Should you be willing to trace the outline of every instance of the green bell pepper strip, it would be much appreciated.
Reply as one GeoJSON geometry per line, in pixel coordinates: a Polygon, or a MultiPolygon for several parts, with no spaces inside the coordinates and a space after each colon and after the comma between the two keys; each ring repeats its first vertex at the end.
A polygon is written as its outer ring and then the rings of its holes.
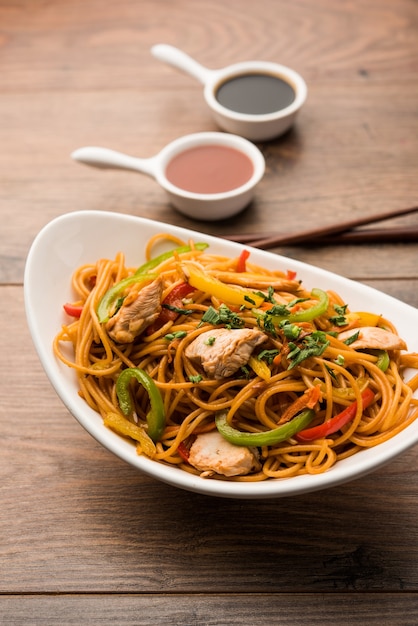
{"type": "Polygon", "coordinates": [[[135,274],[125,278],[117,283],[107,291],[100,301],[97,308],[97,315],[100,323],[106,323],[109,319],[112,307],[118,299],[125,288],[133,284],[143,282],[149,280],[153,280],[158,276],[155,274],[143,274],[139,275],[135,274]]]}
{"type": "Polygon", "coordinates": [[[127,368],[121,372],[116,382],[116,391],[120,407],[125,416],[129,415],[134,411],[134,406],[129,387],[130,382],[134,377],[144,388],[148,394],[151,406],[150,410],[146,417],[148,428],[147,433],[151,439],[155,442],[159,440],[164,429],[165,423],[165,414],[163,401],[159,390],[152,378],[143,370],[138,368],[127,368]]]}
{"type": "MultiPolygon", "coordinates": [[[[190,252],[193,248],[189,245],[185,245],[166,252],[152,259],[139,267],[133,275],[121,280],[107,291],[99,303],[97,310],[98,319],[100,323],[106,323],[109,319],[112,306],[126,287],[144,280],[157,278],[157,274],[149,274],[150,270],[154,269],[163,262],[174,256],[175,253],[180,254],[190,252]]],[[[203,243],[195,243],[194,248],[200,251],[205,250],[209,244],[203,243]]]]}
{"type": "Polygon", "coordinates": [[[312,409],[306,409],[297,415],[290,421],[280,427],[264,432],[252,433],[239,431],[228,424],[225,412],[219,413],[215,419],[216,426],[219,432],[226,440],[235,445],[242,446],[253,446],[258,447],[263,446],[274,445],[291,437],[301,430],[306,428],[312,420],[315,414],[312,409]]]}
{"type": "Polygon", "coordinates": [[[390,358],[388,352],[382,349],[383,350],[371,350],[370,352],[373,354],[377,356],[377,360],[376,364],[384,373],[387,370],[390,364],[390,358]]]}
{"type": "MultiPolygon", "coordinates": [[[[163,253],[151,260],[142,265],[136,270],[135,275],[138,275],[146,273],[153,269],[176,254],[180,254],[185,253],[192,251],[192,247],[188,245],[185,245],[163,253]]],[[[195,243],[193,248],[200,251],[204,251],[210,244],[204,243],[195,243]]]]}
{"type": "Polygon", "coordinates": [[[329,302],[328,294],[324,291],[315,287],[311,292],[311,297],[316,299],[319,301],[309,308],[300,310],[294,313],[290,313],[289,315],[279,316],[272,316],[272,320],[276,323],[284,319],[285,319],[292,323],[303,322],[310,321],[324,314],[327,310],[329,302]]]}

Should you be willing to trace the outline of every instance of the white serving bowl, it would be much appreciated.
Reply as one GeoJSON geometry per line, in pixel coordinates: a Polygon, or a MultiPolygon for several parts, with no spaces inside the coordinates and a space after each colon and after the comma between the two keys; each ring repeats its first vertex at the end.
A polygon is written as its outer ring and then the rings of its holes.
{"type": "Polygon", "coordinates": [[[293,124],[297,115],[307,99],[307,86],[302,76],[292,69],[281,64],[263,61],[245,61],[214,70],[203,66],[194,59],[184,52],[173,46],[165,44],[155,44],[150,51],[158,59],[183,71],[197,79],[204,87],[204,97],[214,119],[219,126],[226,131],[240,135],[252,141],[264,141],[274,139],[285,133],[293,124]],[[235,111],[222,105],[217,98],[217,92],[222,84],[232,79],[244,76],[250,74],[268,75],[283,80],[291,86],[295,95],[293,102],[287,106],[271,113],[259,114],[251,114],[235,111]]]}
{"type": "MultiPolygon", "coordinates": [[[[64,214],[45,226],[34,240],[27,258],[24,281],[24,293],[28,324],[36,350],[47,375],[55,390],[69,411],[92,436],[111,452],[153,478],[183,489],[208,495],[243,499],[284,497],[332,487],[360,477],[383,466],[418,442],[418,421],[388,441],[339,462],[328,471],[319,475],[306,475],[283,479],[274,479],[261,482],[229,482],[225,480],[207,479],[192,475],[180,469],[137,455],[135,446],[104,426],[101,417],[79,397],[76,377],[73,371],[55,358],[52,348],[53,339],[64,321],[63,304],[73,298],[70,281],[73,271],[82,263],[92,263],[101,258],[113,258],[119,250],[125,253],[128,266],[138,266],[144,262],[143,250],[146,242],[152,235],[162,232],[169,232],[187,241],[191,238],[209,243],[211,252],[237,256],[242,249],[242,245],[181,228],[133,216],[102,212],[88,211],[64,214]]],[[[295,271],[306,287],[336,290],[350,304],[350,308],[381,313],[393,321],[400,331],[410,351],[418,351],[418,310],[374,289],[301,262],[249,247],[252,261],[270,268],[295,271]]]]}
{"type": "Polygon", "coordinates": [[[124,154],[107,148],[88,146],[77,149],[71,155],[74,160],[89,165],[101,168],[112,168],[133,170],[153,177],[166,192],[171,203],[179,212],[197,220],[216,221],[232,217],[244,209],[253,199],[256,187],[264,175],[265,169],[265,160],[259,149],[249,141],[240,136],[227,133],[213,132],[202,132],[183,136],[176,139],[168,144],[157,154],[153,157],[147,158],[139,158],[124,154]],[[166,169],[171,160],[178,155],[192,148],[197,148],[203,146],[222,146],[234,149],[242,153],[249,158],[253,166],[252,176],[241,186],[219,193],[198,193],[185,190],[173,184],[166,176],[166,169]]]}

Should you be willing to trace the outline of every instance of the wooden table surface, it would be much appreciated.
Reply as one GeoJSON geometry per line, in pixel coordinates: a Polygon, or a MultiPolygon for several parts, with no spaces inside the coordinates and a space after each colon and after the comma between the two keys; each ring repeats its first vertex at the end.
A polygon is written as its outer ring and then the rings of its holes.
{"type": "MultiPolygon", "coordinates": [[[[138,215],[215,234],[273,230],[291,232],[360,215],[415,205],[418,199],[418,6],[415,0],[257,0],[120,0],[114,3],[95,0],[0,0],[0,343],[0,624],[287,624],[418,624],[418,459],[416,447],[372,475],[326,491],[276,500],[245,501],[222,499],[183,492],[148,478],[107,452],[84,431],[59,401],[40,365],[29,336],[23,304],[23,275],[26,256],[36,234],[50,220],[67,212],[92,209],[138,215]],[[157,184],[149,177],[121,171],[99,171],[73,163],[69,155],[74,148],[95,143],[146,158],[182,134],[215,129],[197,81],[153,59],[150,47],[160,41],[178,46],[212,69],[249,58],[277,61],[303,74],[310,94],[293,130],[278,140],[259,144],[268,166],[254,202],[235,221],[195,222],[173,211],[157,184]]],[[[275,248],[276,252],[314,264],[374,287],[418,307],[417,245],[409,242],[360,245],[275,248]]],[[[418,218],[412,214],[383,225],[416,225],[418,218]]]]}

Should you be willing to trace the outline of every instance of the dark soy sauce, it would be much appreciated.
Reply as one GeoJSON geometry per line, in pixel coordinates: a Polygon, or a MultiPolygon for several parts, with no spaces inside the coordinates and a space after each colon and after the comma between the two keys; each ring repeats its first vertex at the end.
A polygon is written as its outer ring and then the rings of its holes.
{"type": "Polygon", "coordinates": [[[292,86],[284,80],[271,74],[253,73],[234,77],[225,81],[216,91],[216,98],[219,103],[226,108],[239,113],[255,115],[271,114],[281,110],[289,106],[295,99],[295,92],[292,86]]]}

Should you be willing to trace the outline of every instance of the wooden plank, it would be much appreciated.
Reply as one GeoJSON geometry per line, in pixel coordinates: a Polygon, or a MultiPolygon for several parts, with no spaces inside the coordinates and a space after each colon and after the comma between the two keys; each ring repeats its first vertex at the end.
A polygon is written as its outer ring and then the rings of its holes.
{"type": "Polygon", "coordinates": [[[217,626],[230,626],[250,623],[255,626],[278,624],[285,626],[298,626],[302,623],[327,625],[346,624],[361,626],[368,624],[379,626],[384,622],[394,626],[416,626],[418,614],[418,600],[415,593],[386,594],[358,593],[354,598],[349,594],[332,593],[326,594],[258,594],[246,593],[238,596],[225,594],[206,595],[171,594],[159,596],[134,594],[90,595],[74,596],[70,595],[11,596],[0,597],[0,613],[5,623],[14,626],[26,623],[47,625],[58,623],[62,626],[73,624],[93,624],[116,623],[120,626],[147,626],[152,623],[174,626],[194,625],[217,626]]]}
{"type": "Polygon", "coordinates": [[[190,11],[188,5],[161,0],[157,11],[152,1],[121,0],[117,5],[103,7],[99,0],[74,0],[70,3],[61,0],[51,4],[35,3],[31,0],[23,0],[18,4],[2,5],[0,16],[4,34],[2,42],[7,71],[2,77],[2,90],[38,91],[42,89],[103,89],[110,85],[129,89],[139,83],[158,85],[162,82],[172,90],[189,84],[192,79],[168,68],[157,74],[158,62],[150,60],[149,49],[152,44],[165,40],[185,49],[202,63],[214,68],[245,59],[263,58],[288,65],[316,80],[322,77],[329,82],[341,79],[383,80],[394,77],[405,80],[415,75],[416,8],[413,0],[372,0],[365,6],[362,2],[334,3],[324,0],[313,4],[300,0],[290,3],[264,0],[265,10],[260,11],[251,0],[232,0],[227,3],[200,0],[199,11],[190,11]],[[27,62],[29,54],[32,62],[30,67],[27,62]]]}

